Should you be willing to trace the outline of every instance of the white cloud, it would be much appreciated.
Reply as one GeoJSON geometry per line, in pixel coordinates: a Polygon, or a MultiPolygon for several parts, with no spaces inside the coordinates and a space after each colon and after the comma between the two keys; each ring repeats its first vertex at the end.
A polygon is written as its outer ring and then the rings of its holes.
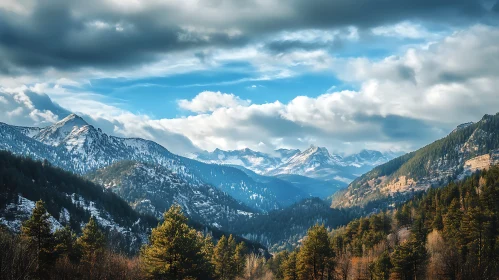
{"type": "MultiPolygon", "coordinates": [[[[234,149],[245,147],[256,149],[271,149],[282,146],[303,148],[311,143],[337,150],[368,148],[411,150],[446,134],[458,123],[478,120],[483,114],[499,112],[499,79],[499,28],[478,25],[445,38],[427,48],[414,48],[401,55],[374,61],[364,58],[348,59],[335,59],[328,64],[341,79],[349,83],[358,84],[358,90],[340,91],[332,88],[326,93],[316,97],[299,96],[286,103],[278,102],[253,104],[234,95],[218,92],[202,92],[192,99],[179,101],[179,107],[199,114],[168,119],[152,119],[147,116],[133,114],[110,104],[108,100],[99,100],[98,95],[66,89],[62,86],[37,85],[31,89],[46,92],[64,107],[90,117],[95,124],[102,126],[105,131],[124,136],[144,137],[159,142],[176,153],[184,153],[196,149],[191,142],[199,148],[211,150],[215,148],[234,149]]],[[[32,111],[39,106],[20,94],[16,97],[1,95],[6,99],[32,111]]],[[[251,56],[257,61],[262,58],[258,52],[251,56]]],[[[239,56],[233,53],[226,55],[234,57],[239,56]]]]}
{"type": "Polygon", "coordinates": [[[0,121],[3,122],[19,125],[30,126],[44,126],[53,123],[59,119],[60,115],[64,116],[68,113],[58,105],[53,103],[49,97],[45,94],[32,91],[26,87],[22,87],[18,88],[0,88],[0,121]]]}
{"type": "Polygon", "coordinates": [[[405,38],[415,39],[432,38],[436,37],[435,33],[429,32],[425,27],[420,24],[413,23],[406,21],[391,25],[379,26],[371,29],[371,31],[374,35],[390,37],[405,38]]]}
{"type": "Polygon", "coordinates": [[[218,92],[204,91],[197,95],[194,99],[190,100],[183,99],[178,101],[179,107],[183,109],[198,113],[212,112],[219,108],[224,107],[232,107],[245,106],[250,104],[252,102],[249,100],[243,100],[233,94],[230,94],[218,92]]]}

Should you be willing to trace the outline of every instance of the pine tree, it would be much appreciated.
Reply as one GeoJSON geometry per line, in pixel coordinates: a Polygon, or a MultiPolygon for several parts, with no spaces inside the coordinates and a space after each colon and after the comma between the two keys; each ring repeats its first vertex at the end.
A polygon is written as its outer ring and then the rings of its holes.
{"type": "Polygon", "coordinates": [[[80,247],[82,251],[82,256],[84,261],[92,263],[96,262],[99,256],[101,256],[104,251],[106,241],[103,233],[99,228],[97,223],[94,217],[92,216],[89,221],[84,228],[81,236],[78,238],[77,242],[80,247]]]}
{"type": "Polygon", "coordinates": [[[371,278],[374,280],[388,280],[390,276],[390,272],[393,266],[391,262],[390,257],[388,251],[384,251],[378,258],[370,267],[371,273],[371,278]]]}
{"type": "Polygon", "coordinates": [[[245,253],[245,247],[244,243],[237,244],[233,236],[231,234],[228,239],[224,236],[222,236],[214,250],[213,259],[212,259],[215,269],[215,273],[219,279],[227,280],[236,278],[244,273],[245,262],[246,258],[245,253]]]}
{"type": "Polygon", "coordinates": [[[281,280],[284,279],[284,262],[288,259],[289,255],[289,252],[287,250],[276,253],[267,263],[268,268],[270,269],[275,279],[281,280]]]}
{"type": "Polygon", "coordinates": [[[43,201],[39,200],[36,203],[30,218],[23,223],[21,231],[22,238],[35,248],[37,255],[38,262],[36,271],[39,278],[45,277],[48,269],[54,262],[53,254],[54,244],[54,238],[51,232],[51,224],[49,220],[50,215],[47,212],[43,201]]]}
{"type": "Polygon", "coordinates": [[[78,260],[80,251],[76,243],[77,239],[76,235],[67,225],[66,227],[56,230],[54,234],[55,241],[55,245],[54,252],[57,257],[68,257],[71,261],[75,262],[78,260]]]}
{"type": "Polygon", "coordinates": [[[234,260],[236,271],[237,276],[241,276],[244,274],[246,258],[246,247],[244,243],[240,242],[241,243],[237,244],[235,249],[234,256],[234,260]]]}
{"type": "Polygon", "coordinates": [[[288,258],[283,262],[283,267],[282,269],[284,277],[284,280],[298,280],[299,278],[297,264],[297,259],[298,251],[294,251],[290,253],[288,258]]]}
{"type": "Polygon", "coordinates": [[[206,265],[207,261],[203,253],[203,245],[199,237],[198,233],[187,225],[187,219],[183,214],[179,205],[173,205],[164,215],[164,221],[153,230],[150,237],[150,243],[142,248],[140,257],[143,269],[150,277],[157,279],[201,279],[209,277],[203,269],[206,265]]]}
{"type": "Polygon", "coordinates": [[[424,279],[425,270],[428,259],[428,253],[425,246],[426,238],[426,230],[421,219],[417,219],[411,231],[411,235],[408,241],[398,246],[394,252],[392,258],[393,268],[399,278],[407,280],[418,279],[424,279]]]}
{"type": "Polygon", "coordinates": [[[204,236],[206,237],[199,236],[199,241],[202,245],[201,250],[202,255],[205,260],[203,263],[203,267],[202,269],[207,277],[207,278],[211,278],[214,274],[215,273],[215,269],[213,263],[212,264],[211,259],[214,253],[214,246],[213,241],[211,235],[204,236]]]}
{"type": "Polygon", "coordinates": [[[324,225],[314,225],[307,233],[299,252],[297,260],[298,268],[300,279],[327,279],[334,269],[334,253],[331,240],[324,225]]]}

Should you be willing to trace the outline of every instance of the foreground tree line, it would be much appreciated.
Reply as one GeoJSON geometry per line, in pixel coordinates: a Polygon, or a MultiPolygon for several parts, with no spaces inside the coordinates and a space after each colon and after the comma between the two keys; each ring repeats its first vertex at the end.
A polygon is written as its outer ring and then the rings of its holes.
{"type": "Polygon", "coordinates": [[[250,266],[259,263],[263,258],[248,255],[243,242],[237,244],[232,235],[227,238],[223,235],[215,245],[210,236],[204,236],[187,225],[187,219],[183,214],[179,206],[172,206],[164,215],[164,221],[152,230],[149,244],[143,246],[138,257],[128,257],[113,251],[106,246],[105,236],[94,217],[90,218],[79,237],[68,227],[52,231],[49,216],[42,201],[38,201],[33,211],[31,218],[24,222],[19,235],[13,235],[5,229],[0,231],[0,279],[225,279],[234,279],[245,276],[245,273],[251,273],[250,266]]]}
{"type": "Polygon", "coordinates": [[[48,216],[41,201],[36,204],[32,217],[23,224],[21,234],[17,236],[0,231],[0,279],[284,279],[288,280],[365,279],[499,279],[499,167],[494,167],[489,170],[478,173],[459,183],[452,183],[443,188],[431,189],[393,210],[372,215],[352,221],[347,226],[330,231],[323,225],[316,225],[309,229],[300,246],[292,251],[281,251],[268,260],[260,256],[248,253],[243,243],[238,244],[232,236],[220,238],[216,244],[210,238],[189,227],[180,207],[174,205],[164,215],[164,221],[152,230],[148,244],[143,247],[137,257],[125,257],[106,248],[106,241],[95,219],[91,218],[79,238],[68,227],[52,232],[48,216]]]}

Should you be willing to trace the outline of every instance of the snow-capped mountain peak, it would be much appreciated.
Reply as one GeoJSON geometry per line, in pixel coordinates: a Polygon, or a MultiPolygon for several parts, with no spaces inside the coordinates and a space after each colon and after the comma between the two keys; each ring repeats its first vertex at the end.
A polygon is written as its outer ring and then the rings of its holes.
{"type": "Polygon", "coordinates": [[[81,133],[81,129],[84,127],[88,127],[90,125],[88,123],[76,114],[71,114],[63,119],[51,125],[40,130],[41,131],[32,137],[39,141],[49,145],[56,146],[60,145],[70,134],[75,133],[81,133]]]}
{"type": "Polygon", "coordinates": [[[288,160],[288,164],[305,164],[309,163],[318,164],[330,164],[339,163],[342,158],[340,155],[331,155],[328,150],[324,147],[319,147],[312,144],[309,148],[302,152],[296,154],[288,160]]]}
{"type": "Polygon", "coordinates": [[[378,151],[372,150],[363,149],[359,153],[348,156],[344,158],[344,162],[349,165],[361,167],[362,166],[376,166],[388,161],[393,157],[388,154],[384,154],[378,151]]]}

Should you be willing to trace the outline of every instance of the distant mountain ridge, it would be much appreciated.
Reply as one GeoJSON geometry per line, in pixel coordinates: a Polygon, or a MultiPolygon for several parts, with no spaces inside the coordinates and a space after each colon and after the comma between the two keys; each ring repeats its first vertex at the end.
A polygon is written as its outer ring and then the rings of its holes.
{"type": "Polygon", "coordinates": [[[416,151],[403,155],[377,167],[353,181],[346,189],[336,195],[333,200],[332,207],[340,207],[361,206],[371,201],[382,199],[402,193],[425,190],[432,186],[440,186],[452,180],[459,179],[478,170],[486,169],[492,165],[499,163],[499,113],[495,115],[485,115],[478,123],[468,123],[460,125],[447,136],[428,145],[416,151]]]}
{"type": "Polygon", "coordinates": [[[41,160],[46,159],[53,164],[69,171],[79,174],[85,174],[121,161],[128,160],[160,165],[170,170],[180,178],[194,185],[211,184],[243,203],[258,211],[267,211],[283,207],[306,197],[301,191],[293,186],[286,186],[288,195],[284,197],[278,197],[275,193],[283,193],[280,185],[274,185],[257,182],[241,170],[228,166],[200,162],[173,154],[163,147],[155,142],[138,138],[122,138],[108,135],[90,125],[77,115],[73,114],[52,125],[44,128],[30,128],[13,126],[0,123],[0,149],[41,160]]]}
{"type": "Polygon", "coordinates": [[[307,149],[303,151],[286,149],[278,149],[272,154],[257,152],[247,148],[240,150],[224,151],[216,148],[213,152],[206,152],[197,154],[195,159],[206,162],[212,163],[232,165],[239,165],[259,174],[272,176],[288,174],[289,175],[299,175],[329,181],[343,181],[340,184],[344,185],[375,166],[386,162],[397,155],[393,153],[382,153],[378,151],[368,150],[362,150],[361,152],[344,157],[336,154],[330,154],[326,148],[312,145],[307,149]]]}

